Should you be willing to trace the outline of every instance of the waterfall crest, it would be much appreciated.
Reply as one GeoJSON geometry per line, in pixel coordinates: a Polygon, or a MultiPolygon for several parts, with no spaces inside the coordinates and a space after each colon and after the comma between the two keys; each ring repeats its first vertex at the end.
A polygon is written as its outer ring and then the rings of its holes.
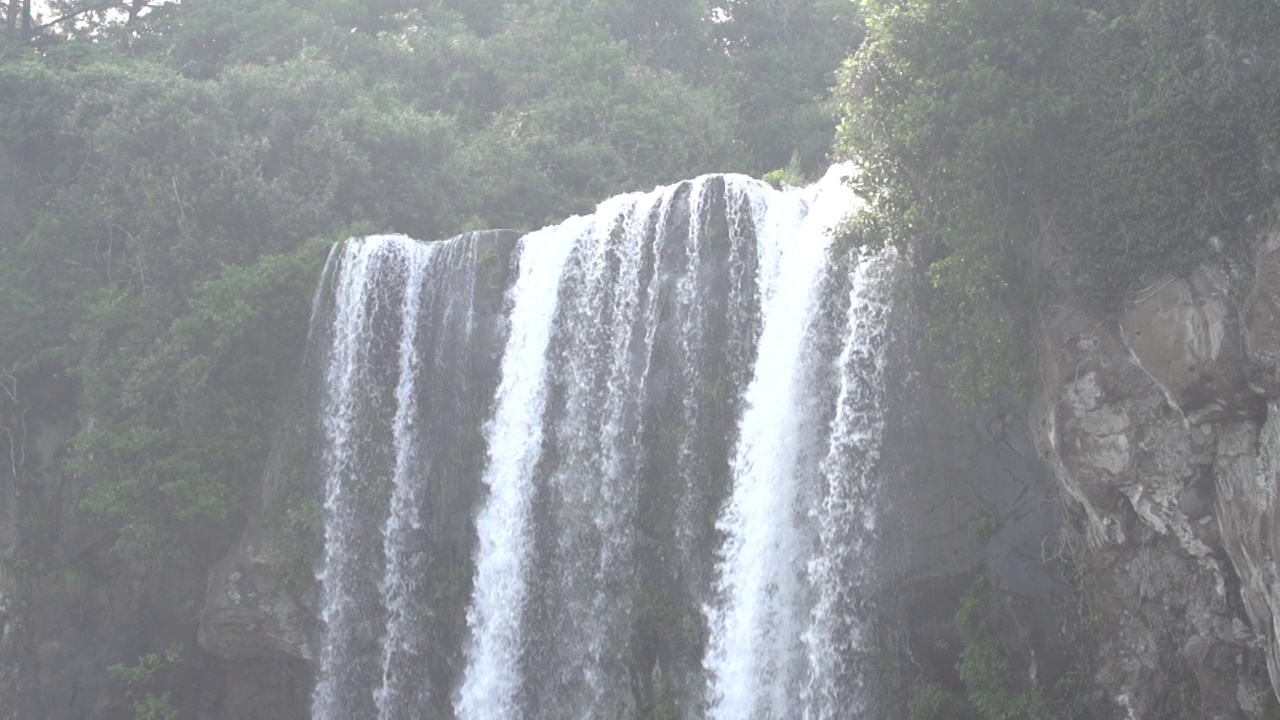
{"type": "Polygon", "coordinates": [[[427,245],[394,235],[348,241],[334,253],[312,343],[324,357],[318,485],[323,485],[325,547],[318,575],[323,636],[312,709],[315,718],[457,718],[461,720],[665,717],[735,719],[843,718],[866,713],[866,638],[873,559],[891,256],[859,257],[842,249],[833,229],[858,205],[837,168],[811,188],[780,191],[741,175],[714,175],[606,200],[593,213],[501,243],[478,233],[427,245]]]}

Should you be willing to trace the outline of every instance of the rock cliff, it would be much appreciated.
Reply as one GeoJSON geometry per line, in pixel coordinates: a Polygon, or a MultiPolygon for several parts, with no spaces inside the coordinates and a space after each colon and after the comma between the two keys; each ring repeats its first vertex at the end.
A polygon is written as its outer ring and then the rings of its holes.
{"type": "Polygon", "coordinates": [[[1041,250],[1041,287],[1045,297],[1035,342],[1038,378],[1030,419],[1036,440],[1075,516],[1084,540],[1072,555],[1081,576],[1080,601],[1099,630],[1089,651],[1093,679],[1125,718],[1164,717],[1174,705],[1193,705],[1206,718],[1260,717],[1272,707],[1277,668],[1275,536],[1277,341],[1280,334],[1276,309],[1280,235],[1273,231],[1259,242],[1246,263],[1222,255],[1185,276],[1160,278],[1111,315],[1091,311],[1073,282],[1072,270],[1047,240],[1041,250]]]}

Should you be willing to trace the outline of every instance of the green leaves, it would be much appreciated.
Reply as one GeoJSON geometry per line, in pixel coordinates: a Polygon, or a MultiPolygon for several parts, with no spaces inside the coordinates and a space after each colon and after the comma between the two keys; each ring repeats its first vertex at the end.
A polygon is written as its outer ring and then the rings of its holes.
{"type": "Polygon", "coordinates": [[[867,3],[870,33],[860,53],[845,67],[841,90],[843,122],[837,135],[840,146],[861,168],[854,185],[869,202],[869,213],[850,229],[859,244],[874,246],[889,242],[927,257],[923,296],[930,311],[927,341],[948,366],[955,395],[970,402],[999,399],[1007,388],[1020,388],[1025,382],[1025,352],[1019,330],[1020,287],[1012,273],[1018,266],[1016,247],[1029,233],[1030,198],[1025,194],[1035,174],[1030,158],[1038,129],[1046,120],[1037,68],[1055,50],[1052,41],[1040,46],[1045,28],[1057,22],[1057,11],[1022,2],[997,13],[998,2],[978,0],[969,3],[879,2],[867,3]]]}
{"type": "Polygon", "coordinates": [[[178,711],[171,703],[169,691],[158,695],[148,689],[156,684],[156,675],[181,659],[182,649],[181,644],[173,644],[163,653],[147,653],[140,656],[134,665],[116,664],[107,668],[109,674],[124,684],[126,697],[132,703],[135,720],[178,720],[178,711]]]}
{"type": "Polygon", "coordinates": [[[88,356],[80,368],[85,387],[85,409],[96,422],[77,437],[69,469],[91,482],[79,509],[121,528],[116,547],[149,553],[188,552],[186,541],[234,521],[241,505],[241,484],[256,474],[267,449],[263,431],[286,372],[297,359],[305,329],[307,292],[318,272],[327,243],[312,242],[287,255],[265,255],[249,266],[230,266],[217,277],[196,283],[186,310],[172,320],[165,335],[136,322],[137,297],[109,291],[96,305],[91,319],[76,336],[83,342],[97,347],[101,357],[88,356]]]}
{"type": "Polygon", "coordinates": [[[1271,4],[1240,0],[1208,6],[1171,0],[1110,6],[1105,13],[1095,14],[1077,36],[1080,58],[1090,57],[1093,63],[1070,78],[1072,91],[1095,99],[1080,112],[1083,126],[1074,136],[1080,158],[1062,155],[1070,174],[1062,185],[1072,191],[1065,208],[1086,224],[1073,240],[1080,247],[1082,264],[1096,280],[1098,290],[1113,298],[1161,271],[1182,271],[1209,253],[1209,238],[1218,236],[1228,248],[1250,231],[1246,219],[1263,211],[1278,190],[1276,174],[1259,161],[1280,130],[1274,109],[1280,96],[1280,74],[1273,63],[1257,61],[1280,51],[1275,32],[1280,26],[1280,9],[1271,4]],[[1123,186],[1124,196],[1111,197],[1123,186]]]}
{"type": "Polygon", "coordinates": [[[1185,0],[1120,0],[1099,4],[1012,0],[871,0],[865,4],[869,36],[858,54],[846,66],[841,79],[839,149],[861,167],[855,184],[868,201],[871,215],[856,228],[865,242],[889,241],[913,249],[926,267],[931,342],[948,358],[957,394],[967,399],[992,399],[996,390],[1025,382],[1025,332],[1033,297],[1029,258],[1034,244],[1049,225],[1065,247],[1074,247],[1079,291],[1106,312],[1151,274],[1182,271],[1206,255],[1210,236],[1229,241],[1243,237],[1249,218],[1263,212],[1277,190],[1277,174],[1257,161],[1280,138],[1280,69],[1261,58],[1280,55],[1280,6],[1249,0],[1206,5],[1185,0]]]}
{"type": "Polygon", "coordinates": [[[712,3],[714,14],[722,20],[713,24],[713,32],[731,67],[732,97],[744,122],[737,135],[750,152],[756,171],[762,172],[785,166],[807,177],[817,177],[829,163],[829,153],[836,120],[830,94],[840,62],[858,48],[863,36],[859,4],[842,0],[718,0],[712,3]]]}
{"type": "Polygon", "coordinates": [[[558,3],[511,9],[504,28],[484,40],[479,51],[486,71],[472,74],[487,79],[502,108],[482,118],[465,150],[465,162],[484,183],[475,189],[479,215],[493,226],[531,227],[588,209],[601,199],[622,189],[641,189],[738,162],[733,108],[720,90],[697,86],[673,71],[636,62],[637,50],[618,38],[588,10],[574,11],[558,3]]]}

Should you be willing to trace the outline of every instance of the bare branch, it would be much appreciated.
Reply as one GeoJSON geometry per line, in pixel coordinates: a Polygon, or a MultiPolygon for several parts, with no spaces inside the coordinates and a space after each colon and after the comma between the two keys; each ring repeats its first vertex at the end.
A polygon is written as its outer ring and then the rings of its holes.
{"type": "Polygon", "coordinates": [[[107,2],[87,6],[73,12],[58,17],[43,23],[33,29],[39,31],[92,12],[106,11],[118,7],[123,4],[118,0],[112,0],[107,2]]]}

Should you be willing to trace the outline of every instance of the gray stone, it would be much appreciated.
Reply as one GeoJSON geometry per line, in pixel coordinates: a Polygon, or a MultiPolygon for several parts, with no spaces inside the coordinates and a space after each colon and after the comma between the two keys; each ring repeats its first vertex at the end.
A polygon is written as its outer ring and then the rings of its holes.
{"type": "Polygon", "coordinates": [[[1244,339],[1250,361],[1247,367],[1251,384],[1260,392],[1272,398],[1280,396],[1280,227],[1266,234],[1254,255],[1254,280],[1244,303],[1244,339]]]}
{"type": "Polygon", "coordinates": [[[1168,698],[1194,695],[1205,718],[1258,717],[1260,703],[1242,704],[1236,684],[1221,679],[1240,675],[1244,657],[1256,657],[1262,641],[1256,629],[1271,626],[1266,574],[1271,549],[1261,547],[1271,521],[1256,504],[1270,502],[1257,486],[1253,443],[1263,408],[1245,376],[1246,360],[1232,277],[1216,265],[1206,265],[1184,278],[1166,279],[1128,306],[1118,320],[1092,311],[1068,279],[1047,275],[1049,304],[1042,308],[1036,343],[1038,381],[1030,416],[1039,447],[1055,469],[1062,492],[1082,520],[1091,550],[1077,555],[1077,571],[1089,579],[1082,598],[1099,630],[1088,649],[1095,661],[1094,678],[1123,718],[1166,717],[1175,711],[1168,698]],[[1234,597],[1238,574],[1245,613],[1234,597]]]}
{"type": "Polygon", "coordinates": [[[242,540],[243,546],[219,562],[212,570],[197,639],[203,648],[222,659],[273,658],[290,657],[311,662],[317,655],[314,645],[317,636],[316,617],[285,590],[282,578],[286,575],[279,557],[268,547],[265,554],[242,540]]]}
{"type": "Polygon", "coordinates": [[[1217,480],[1215,509],[1225,548],[1240,581],[1240,596],[1255,636],[1253,641],[1265,647],[1268,671],[1274,686],[1280,687],[1280,648],[1276,635],[1276,619],[1280,609],[1280,580],[1276,566],[1277,527],[1275,513],[1276,483],[1280,476],[1280,415],[1274,402],[1269,405],[1269,418],[1259,435],[1257,427],[1251,424],[1239,424],[1222,430],[1215,475],[1217,480]]]}
{"type": "Polygon", "coordinates": [[[1231,296],[1231,279],[1226,271],[1217,265],[1202,265],[1185,278],[1167,278],[1126,307],[1120,318],[1122,337],[1133,357],[1167,395],[1170,401],[1193,422],[1246,418],[1254,411],[1253,394],[1246,384],[1243,344],[1238,319],[1239,313],[1231,296]]]}

